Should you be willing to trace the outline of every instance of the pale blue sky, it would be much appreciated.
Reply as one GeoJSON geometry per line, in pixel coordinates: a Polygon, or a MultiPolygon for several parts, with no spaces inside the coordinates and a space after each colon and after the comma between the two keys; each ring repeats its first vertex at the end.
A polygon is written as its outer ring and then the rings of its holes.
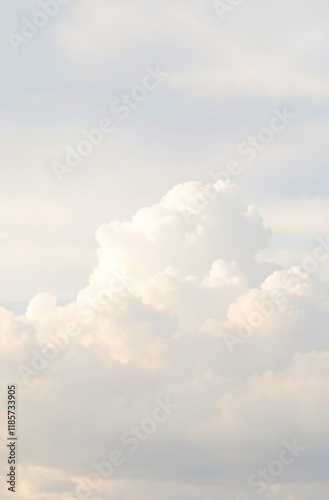
{"type": "Polygon", "coordinates": [[[327,19],[329,7],[324,1],[280,2],[270,4],[255,0],[246,1],[222,21],[218,18],[210,1],[157,1],[94,2],[93,6],[73,0],[17,54],[5,36],[8,31],[20,32],[23,16],[31,18],[38,8],[38,3],[28,0],[13,3],[2,1],[1,89],[2,101],[2,166],[0,182],[2,226],[9,236],[2,260],[4,275],[0,288],[0,301],[28,301],[40,286],[64,299],[72,297],[86,281],[95,253],[93,233],[99,224],[117,217],[130,217],[137,209],[154,202],[178,182],[193,180],[207,181],[209,172],[226,160],[235,157],[237,145],[267,124],[274,108],[286,106],[298,116],[290,127],[237,179],[246,200],[262,210],[262,205],[279,205],[280,199],[321,196],[327,198],[328,72],[327,68],[328,50],[327,19]],[[128,120],[118,125],[116,132],[60,186],[50,168],[50,162],[61,158],[66,146],[78,142],[82,128],[92,128],[102,117],[111,115],[110,105],[113,100],[140,82],[146,66],[159,64],[172,75],[128,120]],[[78,263],[67,257],[82,245],[85,250],[78,263]],[[52,249],[58,245],[58,257],[47,255],[48,241],[52,249]],[[108,21],[102,20],[101,9],[107,8],[108,21]],[[71,277],[70,285],[64,278],[69,268],[71,277]],[[23,251],[28,239],[30,252],[23,251]],[[22,283],[23,268],[27,276],[22,283]]]}
{"type": "MultiPolygon", "coordinates": [[[[0,0],[1,133],[0,148],[0,234],[7,234],[0,247],[0,379],[19,383],[20,433],[20,500],[67,500],[92,471],[93,462],[104,460],[121,442],[122,433],[155,415],[157,398],[173,398],[180,408],[132,456],[127,451],[127,463],[97,489],[98,500],[252,500],[257,491],[248,487],[248,477],[281,455],[284,440],[296,440],[308,449],[269,486],[264,500],[309,500],[328,498],[329,486],[323,472],[328,456],[328,373],[329,207],[328,174],[329,47],[328,34],[328,0],[244,0],[221,20],[210,0],[71,0],[25,45],[15,52],[7,35],[21,32],[25,21],[40,12],[40,0],[0,0]],[[104,117],[113,120],[115,131],[59,183],[53,168],[54,162],[65,162],[66,148],[76,149],[85,132],[98,126],[104,117]],[[158,66],[170,75],[123,121],[111,108],[113,102],[139,85],[158,66]],[[35,357],[73,322],[80,332],[26,382],[19,368],[22,364],[33,367],[35,357]],[[198,211],[194,202],[212,180],[211,173],[222,170],[237,160],[242,171],[232,179],[236,185],[216,184],[216,195],[198,211]],[[256,319],[249,336],[238,336],[232,352],[227,341],[256,319]],[[250,146],[253,136],[270,137],[258,153],[250,146]],[[113,290],[113,276],[124,268],[126,280],[113,290]],[[248,142],[255,160],[248,163],[245,148],[248,142]],[[273,299],[278,289],[283,293],[283,302],[273,299]],[[297,276],[298,265],[303,265],[304,277],[297,276]],[[80,307],[91,316],[87,325],[80,307]],[[294,115],[285,122],[279,115],[294,115]]],[[[4,400],[0,420],[6,419],[4,400]]]]}

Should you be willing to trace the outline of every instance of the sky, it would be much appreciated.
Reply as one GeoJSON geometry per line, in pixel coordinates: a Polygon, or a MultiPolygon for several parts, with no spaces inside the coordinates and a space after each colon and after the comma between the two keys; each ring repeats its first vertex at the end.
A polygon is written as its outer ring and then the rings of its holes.
{"type": "MultiPolygon", "coordinates": [[[[329,276],[329,201],[327,173],[329,86],[327,25],[329,6],[324,0],[263,2],[259,0],[39,0],[0,0],[2,42],[0,46],[1,70],[0,268],[1,380],[18,386],[19,430],[18,492],[21,500],[72,500],[76,499],[115,500],[151,499],[208,500],[308,500],[325,497],[329,491],[325,466],[329,452],[326,392],[329,384],[327,335],[329,276]],[[123,464],[113,466],[114,473],[90,486],[89,474],[98,474],[93,464],[108,461],[112,450],[121,450],[123,464]],[[120,438],[135,426],[148,426],[157,426],[145,439],[136,437],[136,452],[120,438]],[[258,479],[259,469],[274,471],[268,479],[258,479]],[[48,347],[53,346],[52,360],[41,352],[48,347]],[[302,451],[287,452],[295,441],[302,451]]],[[[0,409],[5,419],[5,391],[0,409]]],[[[2,444],[0,458],[6,460],[6,449],[2,444]]],[[[12,494],[3,486],[3,498],[12,494]]]]}

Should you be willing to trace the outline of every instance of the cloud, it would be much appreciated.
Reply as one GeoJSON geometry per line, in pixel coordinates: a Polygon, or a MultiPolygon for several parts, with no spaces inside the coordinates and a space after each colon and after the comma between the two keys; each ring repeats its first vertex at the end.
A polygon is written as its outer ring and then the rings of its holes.
{"type": "MultiPolygon", "coordinates": [[[[94,463],[108,460],[112,450],[120,449],[126,462],[91,491],[96,500],[176,499],[183,500],[243,500],[238,495],[246,491],[249,500],[257,498],[255,489],[248,487],[248,477],[280,455],[283,441],[296,441],[308,449],[266,489],[268,500],[305,500],[328,497],[327,391],[328,387],[328,262],[316,262],[317,271],[306,273],[301,264],[317,244],[317,238],[327,236],[326,160],[327,140],[326,108],[328,99],[327,34],[328,7],[322,0],[291,2],[242,2],[221,24],[210,0],[126,0],[70,1],[56,18],[16,54],[8,43],[2,52],[5,74],[1,86],[4,95],[2,172],[0,185],[2,214],[0,232],[9,235],[1,248],[1,293],[7,308],[28,298],[19,315],[0,307],[0,375],[4,383],[18,383],[19,439],[19,497],[23,500],[66,500],[85,485],[94,463]],[[82,129],[90,129],[110,112],[111,102],[140,82],[149,64],[171,73],[165,85],[139,108],[60,188],[49,167],[67,146],[79,143],[82,129]],[[227,160],[242,159],[236,148],[270,122],[273,108],[286,108],[297,116],[292,127],[273,141],[236,179],[240,187],[227,183],[211,184],[209,172],[223,170],[227,160]],[[121,441],[124,432],[137,432],[143,421],[151,426],[157,399],[177,402],[178,410],[153,432],[138,439],[139,447],[135,454],[121,441]],[[96,247],[92,236],[96,227],[96,247]]],[[[36,2],[3,0],[5,31],[20,29],[22,16],[33,17],[36,2]]],[[[5,464],[6,452],[3,440],[0,454],[5,464]]],[[[2,422],[7,419],[3,395],[2,422]]]]}
{"type": "MultiPolygon", "coordinates": [[[[149,0],[122,2],[101,0],[97,9],[85,0],[79,3],[79,8],[72,6],[73,26],[70,18],[63,18],[53,35],[56,43],[65,57],[83,78],[96,79],[105,72],[104,62],[108,59],[116,60],[118,51],[130,58],[133,53],[139,54],[145,45],[152,44],[152,53],[161,53],[166,60],[164,46],[168,47],[168,29],[175,42],[175,54],[170,60],[171,66],[168,70],[174,70],[171,85],[182,92],[207,99],[219,96],[252,95],[275,99],[288,99],[316,94],[328,98],[328,79],[326,75],[310,69],[305,62],[305,51],[302,44],[306,44],[303,19],[294,27],[294,45],[291,51],[285,50],[286,44],[277,43],[276,9],[273,9],[274,22],[269,27],[267,32],[260,32],[263,44],[248,32],[259,25],[261,18],[268,20],[269,13],[264,11],[260,1],[248,9],[240,7],[229,17],[235,17],[237,25],[241,23],[243,12],[249,21],[249,26],[241,27],[242,35],[236,37],[219,21],[210,1],[208,9],[200,2],[160,2],[156,12],[149,0]]],[[[311,59],[324,44],[324,27],[320,29],[319,24],[311,30],[307,44],[307,62],[311,63],[311,59]]],[[[289,26],[295,18],[294,11],[286,9],[286,21],[289,26]]],[[[280,34],[288,44],[292,34],[283,30],[280,34]]],[[[307,11],[308,7],[306,3],[299,10],[307,11]]]]}
{"type": "Polygon", "coordinates": [[[70,304],[61,307],[50,294],[40,294],[31,300],[25,314],[17,317],[4,309],[0,310],[1,336],[1,377],[19,384],[20,431],[20,477],[24,478],[23,499],[31,495],[38,500],[61,498],[84,482],[92,471],[92,462],[105,460],[112,451],[118,449],[126,453],[125,465],[115,470],[113,481],[104,480],[98,488],[98,498],[132,498],[134,490],[151,499],[161,483],[165,493],[176,498],[219,498],[217,494],[236,495],[239,488],[246,488],[246,479],[253,471],[275,457],[283,440],[297,440],[308,448],[312,461],[305,454],[270,491],[282,491],[306,500],[299,488],[300,478],[322,481],[322,472],[315,467],[329,451],[325,438],[327,405],[324,397],[329,383],[327,331],[328,303],[314,275],[296,281],[296,269],[276,270],[274,266],[257,262],[256,256],[267,244],[270,232],[256,211],[244,205],[239,189],[230,183],[222,184],[216,196],[200,207],[198,213],[188,210],[207,186],[197,181],[174,186],[158,203],[140,210],[128,221],[114,221],[100,226],[96,233],[98,260],[87,285],[70,304]],[[151,415],[157,398],[167,398],[177,403],[179,408],[133,455],[122,444],[122,434],[151,415]],[[225,345],[224,334],[236,334],[239,327],[259,304],[263,304],[263,321],[231,354],[225,345]],[[282,291],[284,298],[278,307],[266,314],[272,291],[282,291]],[[21,380],[22,366],[29,369],[27,380],[21,380]],[[41,467],[43,480],[36,478],[41,467]]]}

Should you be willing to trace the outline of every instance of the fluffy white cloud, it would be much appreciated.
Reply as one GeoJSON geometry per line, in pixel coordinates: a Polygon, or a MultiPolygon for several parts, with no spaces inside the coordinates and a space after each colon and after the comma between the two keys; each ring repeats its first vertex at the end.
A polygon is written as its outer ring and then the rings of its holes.
{"type": "MultiPolygon", "coordinates": [[[[329,388],[327,320],[329,304],[317,279],[300,271],[298,266],[283,270],[257,262],[257,254],[266,247],[270,232],[254,209],[244,206],[238,189],[233,184],[219,184],[217,195],[196,206],[195,201],[207,189],[205,184],[191,182],[176,186],[155,205],[142,209],[127,222],[113,221],[97,229],[98,263],[90,276],[89,285],[80,291],[75,301],[62,308],[49,294],[40,294],[31,301],[25,314],[17,317],[4,309],[0,310],[1,335],[0,368],[2,379],[19,384],[19,410],[21,498],[41,500],[65,499],[69,493],[75,496],[93,470],[92,463],[105,461],[113,450],[120,450],[124,457],[123,465],[114,469],[113,480],[102,480],[93,492],[95,498],[132,499],[138,494],[144,498],[203,498],[207,499],[232,498],[244,491],[255,493],[246,482],[251,473],[275,459],[284,441],[296,440],[308,450],[268,488],[269,498],[311,499],[311,484],[304,490],[299,482],[323,482],[321,462],[328,456],[329,444],[326,438],[328,404],[323,396],[329,388]],[[169,397],[172,405],[178,405],[167,420],[138,442],[138,450],[133,454],[121,436],[153,415],[159,398],[164,401],[169,397]],[[228,336],[236,338],[233,350],[228,349],[228,336]]],[[[2,443],[1,454],[6,454],[2,443]]]]}
{"type": "MultiPolygon", "coordinates": [[[[319,237],[327,237],[327,145],[328,55],[327,32],[328,4],[320,0],[242,2],[220,22],[211,0],[81,0],[70,2],[17,54],[7,42],[1,55],[3,64],[2,167],[0,174],[1,231],[9,235],[1,246],[0,321],[0,376],[4,383],[18,383],[19,441],[19,498],[23,500],[68,500],[68,496],[100,500],[168,500],[255,500],[258,490],[248,484],[248,478],[273,462],[280,456],[284,441],[296,441],[307,450],[265,485],[268,500],[310,500],[328,497],[328,445],[326,393],[328,389],[328,251],[313,253],[319,237]],[[90,130],[105,116],[116,118],[116,133],[99,147],[60,185],[50,166],[81,140],[83,128],[90,130]],[[159,64],[171,77],[123,122],[111,112],[111,102],[141,82],[146,66],[159,64]],[[249,164],[237,148],[269,123],[274,107],[287,109],[296,116],[291,127],[278,136],[249,164]],[[240,187],[225,182],[210,186],[211,172],[222,170],[229,159],[238,161],[242,172],[234,179],[240,187]],[[124,460],[105,481],[98,482],[93,464],[108,461],[112,450],[120,450],[124,460]],[[92,235],[96,227],[97,254],[92,235]],[[95,488],[89,491],[92,472],[95,488]],[[192,178],[205,182],[186,182],[192,178]]],[[[3,0],[5,31],[21,29],[23,15],[31,18],[40,5],[30,0],[3,0]]],[[[5,423],[5,394],[2,390],[1,421],[5,423]]],[[[1,461],[5,463],[5,439],[0,444],[1,461]]]]}

